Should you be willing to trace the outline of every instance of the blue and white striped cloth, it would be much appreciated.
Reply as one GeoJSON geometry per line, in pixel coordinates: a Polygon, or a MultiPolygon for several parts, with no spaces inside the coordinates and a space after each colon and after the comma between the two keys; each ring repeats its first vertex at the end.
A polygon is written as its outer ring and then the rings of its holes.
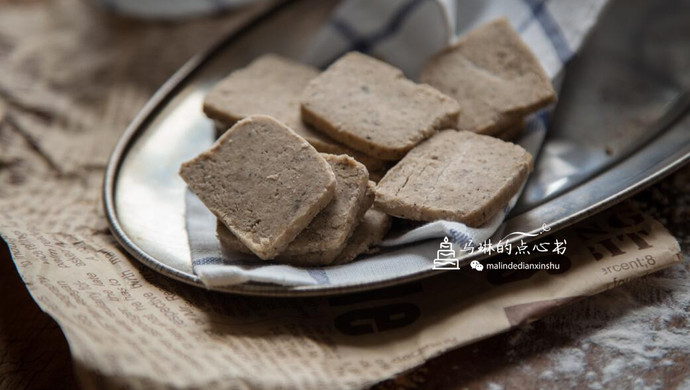
{"type": "MultiPolygon", "coordinates": [[[[429,57],[452,42],[462,33],[480,24],[501,17],[507,18],[540,61],[549,76],[555,81],[565,64],[577,51],[608,0],[404,0],[346,0],[337,7],[329,21],[315,38],[315,42],[303,58],[304,62],[323,67],[349,51],[358,50],[380,58],[402,69],[410,78],[414,78],[429,57]]],[[[454,242],[456,250],[471,242],[477,245],[492,236],[500,227],[506,215],[517,200],[517,195],[509,205],[483,227],[475,229],[456,222],[440,221],[427,224],[382,244],[384,250],[378,254],[346,265],[309,269],[269,263],[258,263],[240,254],[223,253],[215,236],[215,218],[192,193],[187,194],[187,224],[194,271],[208,288],[251,282],[271,283],[291,286],[325,284],[344,286],[402,277],[432,268],[439,242],[446,236],[454,242]]],[[[518,143],[535,156],[539,151],[546,129],[548,113],[542,112],[530,117],[518,143]]]]}

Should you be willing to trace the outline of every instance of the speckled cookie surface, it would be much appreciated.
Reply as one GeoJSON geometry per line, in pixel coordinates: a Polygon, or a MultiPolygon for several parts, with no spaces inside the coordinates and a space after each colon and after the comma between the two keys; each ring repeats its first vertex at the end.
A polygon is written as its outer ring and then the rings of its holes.
{"type": "Polygon", "coordinates": [[[204,102],[204,113],[215,121],[216,131],[218,137],[237,121],[252,115],[269,115],[284,123],[311,144],[320,152],[334,154],[347,154],[354,157],[365,165],[372,172],[382,169],[384,165],[382,161],[355,151],[312,129],[303,123],[300,117],[300,96],[309,81],[320,73],[317,69],[274,54],[266,54],[257,58],[246,67],[233,72],[211,89],[204,102]]]}
{"type": "Polygon", "coordinates": [[[430,221],[443,219],[461,222],[473,227],[480,226],[489,219],[515,195],[532,169],[532,156],[519,146],[491,137],[464,131],[446,130],[437,134],[414,149],[384,176],[376,188],[376,206],[390,215],[413,220],[430,221]]]}
{"type": "Polygon", "coordinates": [[[499,19],[476,28],[465,35],[456,43],[429,60],[420,76],[420,81],[430,85],[459,101],[461,112],[456,127],[460,130],[465,130],[483,134],[494,134],[511,126],[527,114],[555,101],[555,92],[549,79],[536,58],[505,19],[499,19]]]}
{"type": "Polygon", "coordinates": [[[262,259],[272,259],[292,241],[333,198],[335,193],[336,179],[330,165],[311,145],[280,122],[268,116],[252,116],[238,122],[209,149],[193,159],[182,164],[180,174],[194,193],[241,242],[262,259]]]}
{"type": "Polygon", "coordinates": [[[317,77],[309,82],[302,96],[302,119],[318,130],[352,148],[374,157],[386,160],[399,160],[415,145],[432,135],[436,130],[454,126],[458,118],[459,107],[456,101],[427,85],[417,84],[405,78],[400,70],[366,55],[353,52],[345,55],[317,77]]]}
{"type": "MultiPolygon", "coordinates": [[[[313,220],[275,259],[279,261],[297,265],[323,265],[331,263],[344,249],[349,238],[360,221],[364,212],[373,204],[373,193],[368,183],[368,175],[365,167],[348,156],[342,155],[338,156],[323,154],[336,176],[336,186],[334,198],[313,220]]],[[[223,245],[228,249],[247,253],[247,249],[220,223],[217,228],[217,234],[223,245]]]]}

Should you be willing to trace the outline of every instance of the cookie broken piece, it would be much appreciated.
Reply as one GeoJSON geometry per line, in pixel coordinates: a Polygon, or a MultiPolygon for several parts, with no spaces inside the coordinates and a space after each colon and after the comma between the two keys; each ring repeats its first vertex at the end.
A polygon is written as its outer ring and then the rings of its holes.
{"type": "Polygon", "coordinates": [[[364,215],[361,222],[354,232],[345,248],[330,265],[339,265],[348,263],[354,260],[362,254],[366,253],[375,245],[382,241],[390,228],[391,224],[391,217],[383,212],[371,207],[364,215]]]}
{"type": "Polygon", "coordinates": [[[210,148],[193,159],[182,164],[179,172],[190,188],[206,206],[242,243],[261,259],[272,259],[290,243],[334,197],[336,186],[336,178],[329,164],[312,146],[286,126],[273,118],[259,115],[249,117],[238,122],[210,148]]]}
{"type": "Polygon", "coordinates": [[[458,119],[459,107],[456,101],[427,85],[417,84],[405,78],[402,71],[376,59],[356,52],[351,52],[342,57],[317,77],[309,82],[302,96],[302,119],[316,129],[351,148],[380,159],[397,161],[417,144],[432,135],[436,130],[455,126],[458,119]]]}
{"type": "MultiPolygon", "coordinates": [[[[363,215],[373,202],[373,187],[368,184],[368,173],[365,167],[350,157],[343,155],[338,156],[323,154],[336,176],[336,186],[334,198],[290,244],[277,256],[275,260],[296,265],[323,265],[330,264],[344,249],[355,228],[360,222],[363,215]]],[[[247,249],[229,230],[219,223],[217,227],[217,234],[223,246],[228,249],[246,253],[247,249]]]]}
{"type": "Polygon", "coordinates": [[[300,114],[300,96],[309,81],[320,73],[317,69],[274,54],[265,54],[254,60],[246,67],[233,72],[211,89],[204,101],[203,109],[205,114],[214,121],[217,135],[221,135],[237,121],[252,115],[269,115],[284,123],[316,148],[319,152],[335,154],[348,154],[360,161],[372,172],[383,169],[384,162],[357,152],[338,143],[321,133],[310,128],[301,121],[300,114]]]}
{"type": "Polygon", "coordinates": [[[465,130],[483,134],[495,134],[516,124],[526,115],[555,101],[556,94],[548,77],[531,51],[522,41],[517,33],[504,18],[483,25],[467,33],[455,44],[436,55],[425,66],[420,76],[420,81],[428,84],[457,100],[460,104],[461,112],[456,127],[460,130],[465,130]]]}
{"type": "Polygon", "coordinates": [[[385,175],[376,188],[376,206],[390,215],[413,220],[430,221],[442,219],[460,222],[473,227],[481,226],[507,204],[518,191],[532,169],[532,156],[519,146],[495,138],[466,131],[445,130],[419,145],[385,175]]]}

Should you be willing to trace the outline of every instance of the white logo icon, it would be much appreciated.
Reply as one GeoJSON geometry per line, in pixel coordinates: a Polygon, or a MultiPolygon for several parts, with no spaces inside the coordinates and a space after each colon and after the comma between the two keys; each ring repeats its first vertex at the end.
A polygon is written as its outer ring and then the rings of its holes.
{"type": "Polygon", "coordinates": [[[445,237],[443,242],[440,244],[440,248],[437,252],[437,257],[434,261],[433,269],[438,270],[459,269],[459,261],[455,257],[455,250],[452,249],[452,243],[448,241],[448,237],[445,237]]]}
{"type": "Polygon", "coordinates": [[[479,261],[475,260],[470,263],[470,267],[478,271],[482,271],[484,268],[484,267],[479,261]]]}

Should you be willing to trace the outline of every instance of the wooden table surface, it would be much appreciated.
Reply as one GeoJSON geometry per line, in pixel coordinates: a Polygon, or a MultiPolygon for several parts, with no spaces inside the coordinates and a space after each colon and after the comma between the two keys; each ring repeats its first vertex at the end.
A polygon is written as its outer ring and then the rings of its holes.
{"type": "MultiPolygon", "coordinates": [[[[232,28],[242,13],[182,23],[147,23],[114,16],[79,0],[0,0],[0,176],[9,183],[22,182],[22,161],[9,149],[3,149],[9,139],[20,138],[41,153],[47,167],[68,175],[71,169],[101,169],[114,139],[156,87],[188,58],[209,42],[207,37],[232,28]],[[49,136],[81,137],[88,126],[105,126],[114,129],[95,140],[83,138],[95,150],[87,155],[56,156],[44,153],[27,123],[36,123],[49,136]],[[73,109],[69,114],[62,111],[66,105],[73,109]],[[160,44],[166,41],[175,42],[173,46],[160,44]],[[26,75],[39,78],[26,80],[26,75]]],[[[688,317],[690,310],[690,282],[687,258],[690,252],[690,166],[635,197],[636,203],[667,226],[681,242],[686,261],[671,268],[575,304],[530,325],[447,353],[406,374],[375,386],[380,389],[609,388],[670,389],[690,388],[690,335],[688,317]]],[[[0,255],[0,389],[76,389],[68,346],[57,324],[36,306],[16,272],[4,242],[0,255]]]]}

